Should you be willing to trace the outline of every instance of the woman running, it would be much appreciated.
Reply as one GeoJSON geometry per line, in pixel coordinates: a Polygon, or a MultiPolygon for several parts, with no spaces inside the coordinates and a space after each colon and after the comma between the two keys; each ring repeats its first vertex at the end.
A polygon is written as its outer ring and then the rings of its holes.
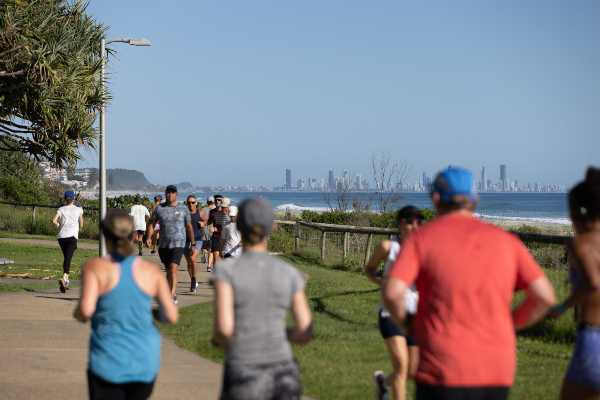
{"type": "Polygon", "coordinates": [[[122,211],[115,210],[108,212],[101,226],[109,255],[87,261],[83,266],[81,295],[74,317],[83,322],[91,319],[91,333],[88,370],[88,387],[91,400],[126,399],[144,400],[150,396],[160,366],[161,346],[161,337],[153,321],[152,301],[156,299],[160,308],[154,312],[160,322],[175,324],[178,320],[178,310],[172,299],[166,279],[157,266],[135,255],[131,239],[134,232],[131,218],[122,211]]]}
{"type": "Polygon", "coordinates": [[[62,293],[65,293],[67,289],[71,289],[69,279],[69,275],[71,262],[74,252],[77,248],[78,235],[79,229],[83,227],[83,209],[74,205],[75,195],[73,191],[67,191],[64,196],[67,205],[59,208],[52,221],[54,225],[60,228],[57,238],[62,251],[64,259],[63,264],[63,277],[58,280],[59,284],[59,288],[62,293]],[[60,224],[58,221],[60,218],[60,224]]]}
{"type": "MultiPolygon", "coordinates": [[[[373,376],[377,386],[377,399],[385,399],[389,397],[389,389],[391,386],[393,400],[406,399],[406,381],[414,377],[418,366],[419,356],[419,350],[414,338],[408,335],[392,321],[389,314],[380,302],[376,310],[379,315],[379,327],[392,361],[393,373],[387,376],[381,371],[376,371],[373,376]]],[[[365,268],[365,274],[368,279],[381,287],[384,283],[387,272],[398,256],[401,247],[398,237],[390,240],[385,240],[380,243],[365,268]],[[385,262],[384,278],[377,276],[377,270],[381,262],[385,262]]],[[[408,206],[401,209],[396,216],[397,226],[403,240],[412,230],[417,228],[424,218],[419,209],[413,206],[408,206]]],[[[405,302],[410,314],[415,314],[418,301],[418,294],[415,287],[411,287],[406,291],[405,302]]]]}
{"type": "Polygon", "coordinates": [[[225,348],[225,364],[221,400],[298,400],[301,395],[300,371],[289,343],[308,343],[312,338],[312,319],[304,291],[304,282],[296,269],[267,253],[267,236],[273,229],[274,212],[269,202],[263,198],[253,197],[240,203],[237,224],[242,236],[243,252],[240,257],[231,261],[220,263],[213,273],[211,279],[215,289],[215,321],[213,344],[225,348]],[[286,329],[286,316],[289,308],[294,320],[294,327],[286,329]]]}
{"type": "MultiPolygon", "coordinates": [[[[152,244],[153,248],[151,252],[151,254],[156,254],[157,251],[156,248],[159,238],[160,224],[156,222],[155,226],[154,231],[152,238],[152,244]]],[[[152,209],[150,214],[150,218],[151,218],[157,206],[162,203],[162,197],[163,196],[159,195],[154,197],[154,203],[155,203],[152,207],[152,209]]]]}
{"type": "Polygon", "coordinates": [[[557,317],[564,313],[568,308],[579,306],[580,310],[577,333],[573,355],[564,380],[561,392],[561,399],[598,399],[600,395],[600,169],[589,168],[586,175],[586,180],[580,183],[572,189],[569,195],[569,204],[570,214],[576,235],[569,244],[568,248],[572,263],[569,276],[573,288],[571,296],[561,304],[554,307],[551,312],[551,316],[557,317]]]}

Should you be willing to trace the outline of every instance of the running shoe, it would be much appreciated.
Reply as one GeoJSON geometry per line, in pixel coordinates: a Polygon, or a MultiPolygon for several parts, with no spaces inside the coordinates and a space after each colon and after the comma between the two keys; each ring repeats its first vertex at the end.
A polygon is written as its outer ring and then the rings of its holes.
{"type": "Polygon", "coordinates": [[[176,305],[178,302],[177,295],[174,295],[174,296],[173,300],[176,305]]]}
{"type": "Polygon", "coordinates": [[[66,287],[64,283],[63,279],[59,279],[58,282],[59,282],[59,286],[60,290],[62,293],[66,293],[66,287]]]}
{"type": "Polygon", "coordinates": [[[373,378],[377,386],[376,397],[379,400],[389,400],[389,388],[386,383],[387,376],[381,371],[379,370],[374,372],[373,378]]]}
{"type": "Polygon", "coordinates": [[[190,291],[192,292],[196,292],[197,290],[198,282],[197,284],[196,278],[192,278],[191,283],[190,291]]]}
{"type": "Polygon", "coordinates": [[[212,272],[212,270],[210,266],[207,267],[207,272],[212,272]]]}
{"type": "Polygon", "coordinates": [[[157,251],[156,250],[152,250],[151,253],[152,254],[156,254],[157,251]]]}
{"type": "Polygon", "coordinates": [[[64,285],[67,290],[70,290],[71,289],[70,285],[70,281],[66,280],[64,285]]]}
{"type": "Polygon", "coordinates": [[[143,256],[143,251],[139,251],[139,256],[143,256]]]}
{"type": "Polygon", "coordinates": [[[203,252],[202,251],[201,259],[201,263],[205,263],[206,261],[205,253],[203,252]]]}

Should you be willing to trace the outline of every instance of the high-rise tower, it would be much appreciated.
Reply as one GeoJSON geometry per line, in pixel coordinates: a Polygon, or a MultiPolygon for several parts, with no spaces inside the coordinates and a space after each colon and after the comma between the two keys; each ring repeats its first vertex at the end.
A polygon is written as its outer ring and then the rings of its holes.
{"type": "Polygon", "coordinates": [[[502,190],[505,191],[509,190],[508,189],[507,186],[506,169],[506,165],[502,164],[500,166],[500,181],[502,186],[502,190]]]}
{"type": "Polygon", "coordinates": [[[481,191],[487,191],[486,175],[485,166],[482,168],[481,177],[481,191]]]}
{"type": "Polygon", "coordinates": [[[328,182],[329,188],[334,188],[335,185],[334,170],[330,170],[329,173],[328,182]]]}
{"type": "Polygon", "coordinates": [[[287,190],[291,190],[292,188],[292,182],[291,169],[289,168],[287,169],[286,170],[286,185],[285,189],[287,190]]]}

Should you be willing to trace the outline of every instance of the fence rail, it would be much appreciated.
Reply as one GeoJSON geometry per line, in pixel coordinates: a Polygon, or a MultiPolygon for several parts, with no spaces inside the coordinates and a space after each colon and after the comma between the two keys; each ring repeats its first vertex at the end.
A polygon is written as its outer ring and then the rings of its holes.
{"type": "MultiPolygon", "coordinates": [[[[323,261],[326,256],[328,233],[334,233],[343,234],[342,253],[343,260],[347,258],[349,250],[350,235],[358,235],[356,234],[368,235],[364,244],[364,265],[368,262],[373,244],[373,240],[376,235],[389,237],[399,235],[398,229],[360,227],[345,225],[338,225],[297,221],[297,222],[276,220],[275,222],[280,225],[295,226],[294,233],[295,242],[294,246],[295,252],[300,250],[302,234],[301,228],[303,227],[321,232],[320,242],[321,258],[323,261]]],[[[518,232],[510,232],[517,236],[524,242],[531,242],[562,245],[567,245],[571,241],[572,237],[524,233],[518,232]]],[[[313,245],[318,243],[316,240],[304,240],[304,242],[312,242],[313,245]]]]}

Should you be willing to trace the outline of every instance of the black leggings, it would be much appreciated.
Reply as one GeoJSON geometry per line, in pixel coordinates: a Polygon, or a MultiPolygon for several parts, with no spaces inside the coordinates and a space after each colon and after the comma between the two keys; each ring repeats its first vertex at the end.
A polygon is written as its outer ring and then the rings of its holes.
{"type": "Polygon", "coordinates": [[[59,238],[58,241],[64,256],[63,271],[65,274],[69,274],[72,257],[74,252],[77,248],[77,239],[74,237],[70,237],[66,238],[59,238]]]}
{"type": "Polygon", "coordinates": [[[92,373],[88,369],[87,373],[88,377],[88,385],[90,400],[145,400],[149,398],[153,390],[154,381],[148,383],[138,382],[134,382],[119,384],[114,384],[103,380],[92,373]]]}

